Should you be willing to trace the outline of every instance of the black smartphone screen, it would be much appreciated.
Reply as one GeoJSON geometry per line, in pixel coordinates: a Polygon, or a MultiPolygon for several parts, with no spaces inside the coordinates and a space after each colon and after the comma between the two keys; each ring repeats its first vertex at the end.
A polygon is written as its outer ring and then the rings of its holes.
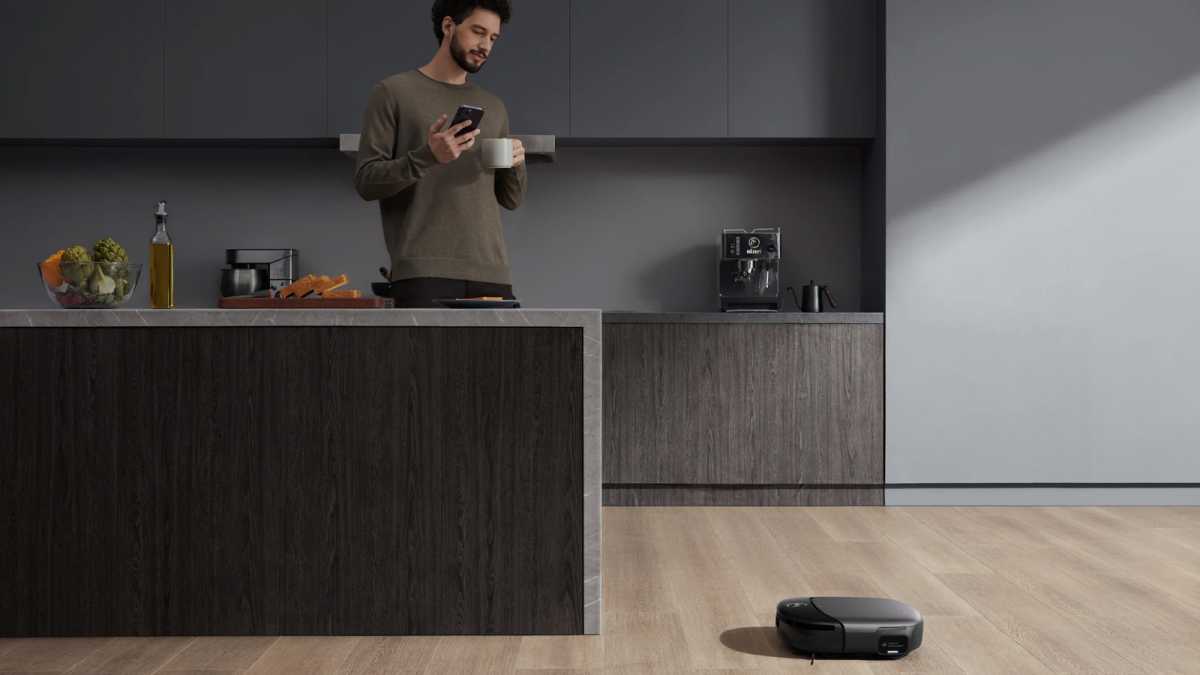
{"type": "Polygon", "coordinates": [[[474,131],[478,126],[484,114],[484,109],[481,107],[466,105],[460,105],[455,115],[448,128],[452,127],[470,119],[471,123],[455,135],[460,135],[474,131]]]}

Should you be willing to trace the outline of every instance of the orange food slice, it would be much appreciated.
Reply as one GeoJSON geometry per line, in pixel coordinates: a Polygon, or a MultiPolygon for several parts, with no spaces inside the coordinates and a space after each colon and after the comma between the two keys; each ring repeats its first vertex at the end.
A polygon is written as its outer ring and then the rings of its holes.
{"type": "Polygon", "coordinates": [[[43,261],[40,266],[41,273],[46,284],[51,287],[56,288],[60,287],[65,281],[61,274],[60,263],[64,250],[59,250],[43,261]]]}

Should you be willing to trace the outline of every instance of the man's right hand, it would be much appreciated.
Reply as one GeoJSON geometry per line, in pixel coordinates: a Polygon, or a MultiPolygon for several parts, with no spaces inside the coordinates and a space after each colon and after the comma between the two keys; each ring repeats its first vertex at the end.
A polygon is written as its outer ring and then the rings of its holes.
{"type": "Polygon", "coordinates": [[[458,132],[464,129],[472,123],[469,119],[452,127],[444,128],[447,123],[448,116],[443,113],[429,129],[428,144],[439,163],[447,164],[455,160],[464,152],[474,145],[476,137],[480,132],[479,128],[461,136],[457,136],[458,132]]]}

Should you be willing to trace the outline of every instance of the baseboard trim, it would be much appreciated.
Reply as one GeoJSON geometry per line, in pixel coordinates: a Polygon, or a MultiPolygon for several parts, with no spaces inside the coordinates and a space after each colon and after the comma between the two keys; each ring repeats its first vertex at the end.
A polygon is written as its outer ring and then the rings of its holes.
{"type": "Polygon", "coordinates": [[[891,490],[958,489],[1150,489],[1200,489],[1200,482],[1001,482],[983,483],[979,482],[957,483],[944,482],[938,483],[882,483],[735,483],[603,483],[605,489],[694,489],[723,490],[768,489],[813,489],[830,490],[887,489],[891,490]]]}
{"type": "Polygon", "coordinates": [[[790,485],[781,487],[740,486],[662,485],[634,487],[622,485],[605,485],[601,499],[604,506],[882,506],[884,502],[882,487],[826,489],[820,486],[815,487],[790,485]]]}
{"type": "Polygon", "coordinates": [[[877,505],[880,492],[885,505],[978,506],[992,505],[1001,506],[1071,505],[1088,506],[1183,506],[1200,505],[1200,482],[1131,482],[1127,483],[1071,482],[998,483],[872,483],[816,484],[770,483],[750,484],[607,483],[603,487],[603,504],[610,506],[690,505],[877,505]]]}
{"type": "Polygon", "coordinates": [[[933,487],[889,486],[884,491],[884,504],[892,506],[1116,506],[1200,506],[1200,484],[1191,483],[1171,484],[1118,484],[998,484],[980,485],[962,484],[933,487]]]}

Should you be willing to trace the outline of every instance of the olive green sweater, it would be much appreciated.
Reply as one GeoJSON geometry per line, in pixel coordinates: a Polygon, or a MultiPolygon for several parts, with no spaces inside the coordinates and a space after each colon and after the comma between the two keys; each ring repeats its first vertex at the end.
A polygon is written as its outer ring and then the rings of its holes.
{"type": "Polygon", "coordinates": [[[511,285],[510,267],[498,208],[517,209],[525,196],[527,173],[524,165],[510,169],[485,169],[480,161],[482,139],[507,137],[510,132],[507,111],[501,99],[473,84],[455,85],[433,80],[416,69],[386,78],[373,87],[363,121],[355,175],[356,190],[366,200],[379,200],[385,242],[391,258],[391,280],[421,277],[441,277],[511,285]],[[429,128],[442,113],[451,118],[461,103],[485,108],[476,145],[448,164],[439,164],[427,143],[429,128]]]}

